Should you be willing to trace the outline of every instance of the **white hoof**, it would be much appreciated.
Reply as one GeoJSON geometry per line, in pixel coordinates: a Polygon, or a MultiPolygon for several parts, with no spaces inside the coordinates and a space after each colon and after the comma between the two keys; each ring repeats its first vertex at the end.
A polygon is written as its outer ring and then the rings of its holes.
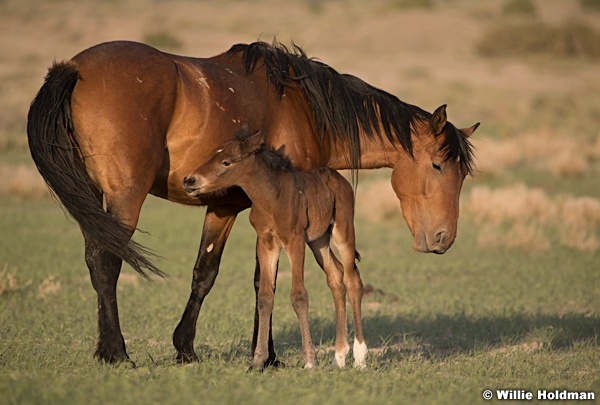
{"type": "Polygon", "coordinates": [[[349,345],[346,344],[344,348],[340,351],[336,351],[332,362],[332,367],[335,368],[344,368],[346,364],[346,357],[349,352],[349,345]]]}
{"type": "Polygon", "coordinates": [[[365,359],[368,352],[368,349],[365,342],[361,343],[354,339],[353,349],[354,367],[358,369],[365,369],[366,365],[365,359]]]}

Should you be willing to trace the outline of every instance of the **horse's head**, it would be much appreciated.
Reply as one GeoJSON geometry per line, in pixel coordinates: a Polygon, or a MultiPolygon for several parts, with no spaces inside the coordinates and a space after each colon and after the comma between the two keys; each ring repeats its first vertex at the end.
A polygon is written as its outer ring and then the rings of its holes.
{"type": "Polygon", "coordinates": [[[247,172],[241,166],[246,159],[259,149],[264,143],[264,135],[262,130],[251,134],[247,122],[235,135],[235,137],[222,143],[218,147],[205,162],[183,179],[183,186],[187,194],[193,198],[202,194],[215,192],[239,185],[240,176],[243,176],[247,172]]]}
{"type": "Polygon", "coordinates": [[[459,212],[459,198],[462,185],[466,175],[471,173],[473,157],[470,143],[467,138],[477,129],[479,123],[465,129],[458,129],[446,120],[445,104],[436,110],[429,121],[421,122],[414,126],[415,134],[412,141],[413,159],[407,159],[405,155],[395,163],[392,174],[392,186],[400,202],[403,215],[413,236],[413,248],[420,252],[444,253],[450,248],[456,237],[459,212]]]}

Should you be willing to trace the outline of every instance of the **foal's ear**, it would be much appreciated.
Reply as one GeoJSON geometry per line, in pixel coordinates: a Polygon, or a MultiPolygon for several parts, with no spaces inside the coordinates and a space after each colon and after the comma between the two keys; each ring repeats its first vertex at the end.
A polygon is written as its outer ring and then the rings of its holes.
{"type": "Polygon", "coordinates": [[[249,135],[243,142],[243,150],[247,153],[252,153],[259,149],[265,142],[264,131],[261,129],[254,133],[249,135]]]}
{"type": "Polygon", "coordinates": [[[435,110],[430,121],[431,128],[436,136],[442,133],[447,121],[446,109],[447,105],[445,104],[435,110]]]}

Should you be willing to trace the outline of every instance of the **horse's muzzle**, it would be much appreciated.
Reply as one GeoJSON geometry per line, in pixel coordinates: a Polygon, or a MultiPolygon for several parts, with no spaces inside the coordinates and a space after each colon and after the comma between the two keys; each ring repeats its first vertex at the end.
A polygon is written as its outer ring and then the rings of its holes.
{"type": "Polygon", "coordinates": [[[413,249],[422,253],[428,253],[443,254],[451,247],[455,240],[455,236],[442,229],[430,236],[424,233],[415,236],[412,245],[413,249]]]}

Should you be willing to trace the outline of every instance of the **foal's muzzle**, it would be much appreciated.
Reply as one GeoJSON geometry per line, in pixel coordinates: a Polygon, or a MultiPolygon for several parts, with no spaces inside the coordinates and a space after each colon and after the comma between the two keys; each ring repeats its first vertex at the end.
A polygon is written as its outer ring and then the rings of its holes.
{"type": "Polygon", "coordinates": [[[199,192],[199,191],[201,187],[198,186],[198,182],[196,176],[190,175],[191,176],[186,176],[183,181],[183,187],[185,191],[189,196],[193,197],[200,193],[199,192]]]}

